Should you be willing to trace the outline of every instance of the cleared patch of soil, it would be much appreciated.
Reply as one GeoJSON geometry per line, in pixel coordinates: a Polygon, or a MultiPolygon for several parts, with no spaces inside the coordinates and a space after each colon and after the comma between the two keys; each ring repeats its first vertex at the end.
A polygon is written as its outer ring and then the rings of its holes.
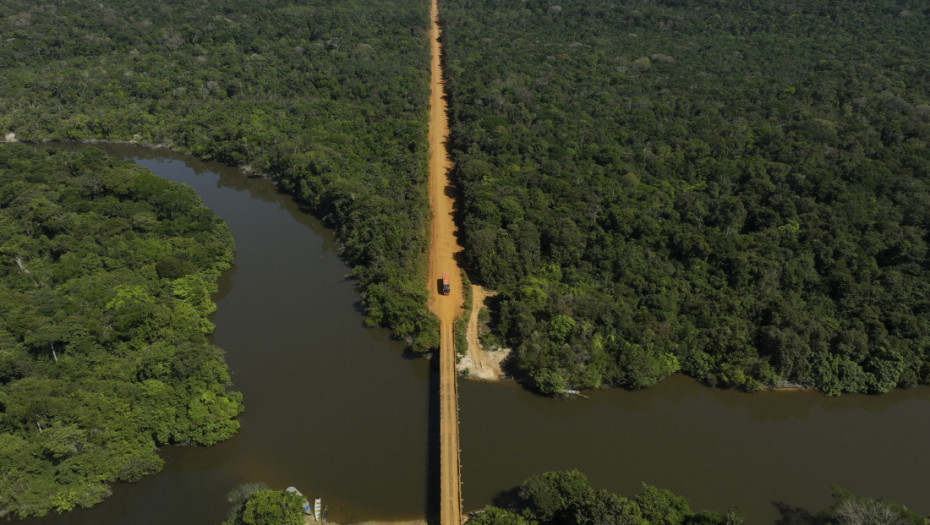
{"type": "Polygon", "coordinates": [[[510,349],[501,349],[493,351],[487,351],[483,349],[479,339],[479,314],[481,309],[485,307],[484,302],[486,298],[496,295],[496,292],[486,290],[479,285],[472,285],[472,295],[473,299],[471,314],[467,322],[467,332],[468,352],[459,362],[457,367],[460,372],[468,371],[468,379],[487,381],[497,381],[503,378],[502,364],[510,354],[510,349]]]}

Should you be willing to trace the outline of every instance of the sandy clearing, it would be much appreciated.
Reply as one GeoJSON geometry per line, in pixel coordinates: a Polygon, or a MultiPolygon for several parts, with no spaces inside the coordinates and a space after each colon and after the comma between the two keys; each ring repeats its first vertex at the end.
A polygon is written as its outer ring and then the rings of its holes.
{"type": "Polygon", "coordinates": [[[458,368],[460,372],[468,370],[468,379],[487,381],[498,381],[503,378],[502,363],[510,354],[510,349],[502,349],[491,352],[486,351],[482,348],[479,338],[479,314],[481,309],[485,307],[484,302],[486,298],[496,295],[496,292],[486,290],[478,285],[472,285],[472,309],[467,324],[467,331],[468,353],[459,361],[458,368]]]}
{"type": "MultiPolygon", "coordinates": [[[[423,519],[421,520],[409,520],[387,521],[373,520],[348,524],[343,524],[329,520],[325,521],[327,525],[427,525],[427,521],[423,519]]],[[[321,525],[321,523],[314,520],[313,516],[305,515],[304,521],[305,525],[321,525]]]]}

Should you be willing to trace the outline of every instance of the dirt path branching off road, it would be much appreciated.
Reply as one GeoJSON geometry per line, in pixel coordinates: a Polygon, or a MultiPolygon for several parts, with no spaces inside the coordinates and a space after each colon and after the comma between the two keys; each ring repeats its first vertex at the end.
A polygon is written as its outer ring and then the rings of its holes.
{"type": "Polygon", "coordinates": [[[495,292],[489,291],[478,285],[472,285],[472,309],[467,324],[467,338],[468,348],[467,355],[461,359],[458,365],[458,370],[462,372],[467,370],[468,378],[485,381],[497,381],[503,378],[502,363],[509,356],[510,351],[506,349],[501,349],[493,352],[489,352],[484,350],[479,339],[479,315],[486,298],[497,294],[495,292]]]}

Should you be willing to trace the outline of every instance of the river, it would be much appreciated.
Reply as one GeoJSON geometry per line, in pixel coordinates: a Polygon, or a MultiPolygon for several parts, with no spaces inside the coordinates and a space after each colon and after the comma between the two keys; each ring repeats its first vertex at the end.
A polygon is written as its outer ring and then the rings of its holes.
{"type": "MultiPolygon", "coordinates": [[[[422,518],[428,510],[430,365],[426,359],[407,359],[400,344],[390,341],[385,330],[364,328],[358,296],[331,232],[266,180],[247,177],[236,169],[164,151],[127,146],[105,146],[106,151],[129,158],[162,177],[190,184],[230,227],[237,244],[236,265],[221,278],[213,339],[226,353],[235,388],[243,392],[246,409],[238,436],[211,448],[169,447],[162,451],[166,469],[137,483],[115,485],[113,497],[92,509],[26,521],[37,524],[216,524],[225,517],[225,493],[241,482],[262,481],[279,490],[293,484],[310,498],[323,496],[333,521],[344,523],[372,519],[422,518]]],[[[893,498],[924,514],[930,514],[930,453],[930,388],[923,387],[877,396],[826,397],[813,392],[770,392],[749,394],[706,388],[687,378],[674,377],[644,392],[596,391],[586,400],[558,401],[535,396],[512,383],[459,382],[464,509],[476,509],[492,501],[496,494],[544,470],[576,468],[586,473],[594,486],[632,496],[645,481],[688,497],[693,509],[724,511],[729,505],[740,506],[751,523],[773,523],[785,513],[819,509],[829,504],[831,483],[865,495],[893,498]]]]}

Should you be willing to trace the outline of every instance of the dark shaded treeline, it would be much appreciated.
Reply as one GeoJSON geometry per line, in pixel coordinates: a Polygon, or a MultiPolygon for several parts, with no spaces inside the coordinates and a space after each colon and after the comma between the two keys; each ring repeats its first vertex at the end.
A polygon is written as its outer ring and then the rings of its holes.
{"type": "Polygon", "coordinates": [[[424,266],[428,207],[425,197],[428,84],[428,6],[423,2],[328,0],[306,4],[278,0],[258,3],[241,0],[202,3],[111,0],[93,3],[13,0],[0,5],[0,35],[4,36],[0,83],[0,129],[26,141],[100,138],[166,145],[202,157],[245,166],[272,177],[337,231],[362,292],[369,323],[391,328],[395,336],[408,342],[416,352],[439,345],[435,321],[425,309],[424,266]]]}
{"type": "Polygon", "coordinates": [[[233,240],[226,225],[204,206],[192,188],[158,178],[148,171],[90,148],[79,154],[48,153],[21,145],[0,145],[0,466],[0,517],[37,515],[95,504],[110,494],[110,482],[132,481],[159,470],[164,462],[154,451],[165,444],[210,445],[232,436],[240,426],[236,418],[242,410],[241,393],[228,391],[229,377],[221,351],[208,342],[216,279],[233,261],[233,240]]]}
{"type": "Polygon", "coordinates": [[[500,290],[494,314],[496,342],[514,347],[516,371],[544,393],[570,386],[643,388],[678,370],[713,384],[752,389],[788,381],[814,386],[827,392],[883,392],[930,381],[930,149],[930,46],[930,9],[924,1],[902,0],[890,2],[805,0],[785,3],[750,0],[628,2],[443,0],[441,7],[455,183],[461,196],[460,220],[466,262],[476,281],[500,290]]]}

